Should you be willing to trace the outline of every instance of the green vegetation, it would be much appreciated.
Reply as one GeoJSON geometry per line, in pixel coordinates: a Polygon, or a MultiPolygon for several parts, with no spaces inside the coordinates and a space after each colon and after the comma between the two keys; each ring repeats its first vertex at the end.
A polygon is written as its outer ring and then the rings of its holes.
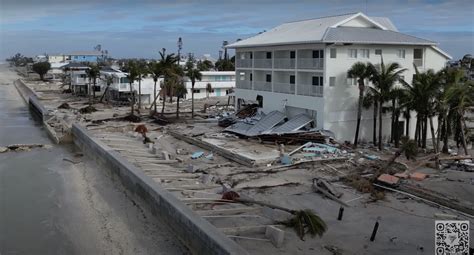
{"type": "Polygon", "coordinates": [[[32,70],[39,75],[41,80],[44,81],[44,76],[51,68],[51,66],[49,62],[39,62],[34,64],[33,63],[32,70]]]}

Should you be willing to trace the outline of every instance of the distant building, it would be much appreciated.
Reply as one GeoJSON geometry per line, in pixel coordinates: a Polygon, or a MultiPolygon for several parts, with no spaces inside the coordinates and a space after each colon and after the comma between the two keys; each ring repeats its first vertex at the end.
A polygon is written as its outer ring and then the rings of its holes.
{"type": "MultiPolygon", "coordinates": [[[[264,112],[280,110],[290,117],[302,113],[314,118],[318,128],[331,130],[336,134],[336,139],[353,141],[357,116],[357,108],[359,91],[356,80],[348,77],[347,72],[355,62],[380,64],[382,56],[385,64],[396,62],[408,70],[402,74],[406,82],[410,83],[415,72],[414,64],[421,72],[430,69],[437,71],[443,68],[451,57],[436,46],[436,42],[400,33],[390,20],[384,17],[369,17],[361,13],[354,13],[286,23],[270,30],[227,46],[236,50],[236,88],[237,108],[243,101],[260,101],[264,112]]],[[[372,135],[373,119],[372,110],[364,110],[361,124],[360,139],[370,140],[372,135]]],[[[390,130],[391,123],[389,115],[385,115],[384,130],[390,130]]],[[[414,136],[416,120],[409,122],[410,136],[414,136]]],[[[403,127],[406,121],[401,118],[399,125],[403,127]]],[[[403,135],[405,130],[399,129],[403,135]]],[[[387,137],[389,132],[385,131],[387,137]]]]}
{"type": "Polygon", "coordinates": [[[104,56],[102,52],[96,51],[77,51],[66,54],[66,60],[68,60],[74,62],[96,62],[102,58],[104,56]]]}
{"type": "MultiPolygon", "coordinates": [[[[194,89],[194,98],[198,99],[207,97],[208,94],[206,89],[208,84],[210,84],[212,89],[209,94],[210,97],[221,96],[225,96],[229,94],[231,89],[235,87],[235,71],[202,71],[202,77],[201,81],[196,81],[194,89]]],[[[191,98],[192,85],[190,80],[186,78],[186,87],[188,91],[186,98],[191,98]]]]}
{"type": "Polygon", "coordinates": [[[88,86],[89,80],[85,71],[90,68],[86,65],[81,63],[75,63],[71,62],[61,67],[69,78],[69,80],[71,87],[72,93],[78,95],[87,95],[88,90],[88,86]]]}
{"type": "Polygon", "coordinates": [[[54,53],[52,54],[48,54],[47,57],[49,63],[62,63],[66,62],[66,56],[63,54],[54,53]]]}

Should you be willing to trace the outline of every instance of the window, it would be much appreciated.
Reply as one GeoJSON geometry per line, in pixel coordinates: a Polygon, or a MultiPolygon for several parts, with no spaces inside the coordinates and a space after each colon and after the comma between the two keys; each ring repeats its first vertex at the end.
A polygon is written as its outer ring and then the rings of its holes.
{"type": "Polygon", "coordinates": [[[266,74],[266,82],[272,82],[272,79],[271,74],[266,74]]]}
{"type": "Polygon", "coordinates": [[[324,58],[324,51],[322,50],[313,50],[312,53],[312,58],[324,58]]]}
{"type": "Polygon", "coordinates": [[[120,83],[129,83],[129,81],[127,77],[121,77],[120,79],[120,83]]]}
{"type": "Polygon", "coordinates": [[[403,49],[398,49],[397,52],[397,57],[399,58],[403,58],[404,60],[405,56],[405,50],[403,49]]]}
{"type": "Polygon", "coordinates": [[[369,58],[370,56],[369,57],[370,50],[368,49],[362,49],[361,48],[360,53],[361,58],[369,58]]]}
{"type": "Polygon", "coordinates": [[[357,49],[350,49],[349,48],[348,53],[349,58],[357,58],[357,49]]]}
{"type": "Polygon", "coordinates": [[[422,49],[414,49],[414,59],[422,59],[423,53],[422,49]]]}
{"type": "Polygon", "coordinates": [[[253,52],[250,52],[250,59],[253,59],[253,52]]]}
{"type": "Polygon", "coordinates": [[[249,77],[250,79],[251,82],[253,79],[253,74],[251,72],[249,77]]]}
{"type": "Polygon", "coordinates": [[[336,81],[336,77],[329,77],[329,86],[333,86],[331,87],[335,86],[336,81]]]}
{"type": "Polygon", "coordinates": [[[290,59],[295,59],[296,57],[296,52],[294,51],[290,51],[290,59]]]}
{"type": "Polygon", "coordinates": [[[357,85],[357,80],[358,79],[354,78],[347,77],[347,85],[357,85]]]}
{"type": "Polygon", "coordinates": [[[380,49],[376,49],[375,51],[375,55],[382,55],[382,50],[380,49]]]}
{"type": "Polygon", "coordinates": [[[266,52],[266,59],[271,59],[272,57],[272,52],[266,52]]]}
{"type": "Polygon", "coordinates": [[[295,84],[295,75],[290,75],[290,84],[295,84]]]}
{"type": "Polygon", "coordinates": [[[94,88],[93,87],[94,91],[99,92],[101,91],[101,87],[99,86],[93,86],[94,88]]]}
{"type": "Polygon", "coordinates": [[[193,93],[197,94],[195,93],[200,93],[200,89],[195,89],[194,88],[193,93]]]}
{"type": "Polygon", "coordinates": [[[330,58],[336,58],[337,54],[337,49],[335,48],[331,48],[330,51],[330,58]]]}
{"type": "Polygon", "coordinates": [[[312,79],[312,85],[315,86],[323,86],[323,77],[321,76],[313,76],[312,79]]]}

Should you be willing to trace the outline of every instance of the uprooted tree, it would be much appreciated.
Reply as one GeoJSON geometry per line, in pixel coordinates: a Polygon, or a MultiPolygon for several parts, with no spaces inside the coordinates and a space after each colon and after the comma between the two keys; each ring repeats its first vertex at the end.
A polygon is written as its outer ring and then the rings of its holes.
{"type": "Polygon", "coordinates": [[[44,76],[51,68],[51,66],[49,62],[39,62],[34,64],[33,63],[32,70],[39,75],[41,80],[44,81],[44,76]]]}

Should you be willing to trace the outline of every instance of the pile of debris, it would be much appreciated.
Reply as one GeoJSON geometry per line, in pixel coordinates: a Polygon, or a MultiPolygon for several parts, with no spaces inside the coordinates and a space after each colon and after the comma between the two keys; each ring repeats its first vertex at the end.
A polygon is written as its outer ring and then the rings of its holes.
{"type": "Polygon", "coordinates": [[[8,145],[4,147],[0,146],[0,153],[3,153],[13,151],[17,152],[22,151],[28,151],[32,149],[33,148],[51,148],[51,146],[50,145],[38,144],[11,144],[13,145],[8,145]]]}

